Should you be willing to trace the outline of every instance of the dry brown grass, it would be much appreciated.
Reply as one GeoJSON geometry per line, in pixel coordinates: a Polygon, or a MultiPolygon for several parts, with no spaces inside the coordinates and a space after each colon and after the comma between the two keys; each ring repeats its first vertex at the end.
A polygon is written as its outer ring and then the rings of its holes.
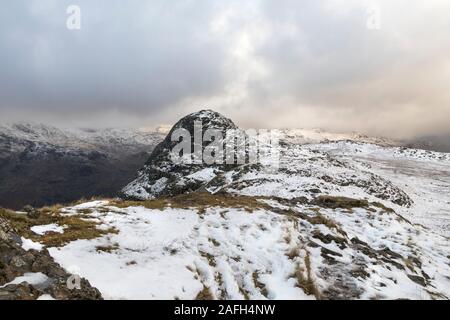
{"type": "Polygon", "coordinates": [[[216,267],[216,263],[215,258],[214,256],[208,253],[203,251],[199,251],[200,255],[208,261],[208,264],[212,267],[216,267]]]}
{"type": "Polygon", "coordinates": [[[297,284],[306,294],[310,295],[314,295],[317,299],[321,299],[320,293],[313,279],[312,274],[310,257],[309,252],[307,252],[304,261],[304,267],[297,265],[296,269],[293,276],[297,279],[297,284]]]}
{"type": "Polygon", "coordinates": [[[89,202],[100,200],[109,200],[107,199],[96,196],[93,196],[89,198],[82,198],[72,202],[66,205],[66,207],[69,207],[79,205],[84,203],[89,202]]]}
{"type": "Polygon", "coordinates": [[[204,286],[204,287],[197,295],[195,299],[196,300],[214,300],[214,299],[213,295],[208,287],[204,286]]]}
{"type": "Polygon", "coordinates": [[[50,247],[60,247],[72,241],[80,239],[91,239],[112,233],[117,233],[117,230],[111,228],[107,230],[101,230],[97,228],[98,223],[84,219],[79,215],[70,216],[61,214],[62,205],[57,205],[50,207],[45,207],[39,210],[41,215],[36,219],[32,219],[23,214],[19,214],[9,210],[0,210],[0,216],[7,219],[13,228],[22,236],[50,247]],[[42,235],[37,235],[30,230],[30,227],[48,224],[57,224],[61,226],[66,226],[63,234],[51,232],[42,235]]]}
{"type": "Polygon", "coordinates": [[[205,192],[196,192],[194,193],[184,194],[172,197],[141,201],[132,201],[115,199],[110,201],[110,205],[120,208],[137,207],[142,206],[149,209],[159,210],[163,210],[167,208],[184,209],[193,208],[197,209],[200,213],[204,212],[207,208],[214,207],[221,207],[240,208],[250,212],[260,209],[270,209],[270,206],[257,200],[259,199],[263,199],[263,197],[258,198],[246,196],[240,196],[228,194],[212,194],[205,192]]]}
{"type": "Polygon", "coordinates": [[[76,210],[78,214],[87,215],[89,215],[93,213],[93,210],[91,209],[80,209],[76,210]]]}
{"type": "Polygon", "coordinates": [[[116,250],[119,249],[119,245],[118,243],[114,243],[114,244],[103,246],[97,246],[96,249],[98,252],[102,252],[111,253],[116,250]]]}
{"type": "Polygon", "coordinates": [[[265,285],[259,281],[259,273],[257,272],[253,272],[252,276],[255,287],[259,289],[262,295],[266,297],[267,299],[268,295],[268,291],[265,285]]]}
{"type": "Polygon", "coordinates": [[[314,216],[310,217],[309,216],[307,220],[312,224],[316,225],[320,224],[324,225],[330,229],[334,229],[339,230],[340,228],[338,224],[333,220],[323,215],[318,211],[315,212],[318,213],[314,216]]]}
{"type": "Polygon", "coordinates": [[[381,203],[377,202],[373,202],[370,204],[381,209],[389,213],[394,213],[395,211],[393,209],[386,206],[381,203]]]}
{"type": "MultiPolygon", "coordinates": [[[[307,221],[312,224],[322,224],[331,229],[336,229],[339,233],[341,229],[336,222],[320,213],[320,208],[312,208],[317,213],[312,216],[294,210],[274,208],[262,200],[278,200],[273,198],[236,195],[223,193],[215,194],[204,192],[196,192],[177,196],[144,201],[132,201],[117,199],[107,199],[110,207],[125,208],[142,206],[149,209],[162,210],[167,208],[182,209],[194,208],[202,215],[208,208],[217,207],[242,209],[250,213],[259,210],[268,210],[282,215],[297,224],[299,218],[307,221]]],[[[7,217],[16,229],[20,231],[23,236],[50,246],[60,246],[77,239],[92,239],[110,233],[118,232],[114,229],[104,230],[97,229],[97,223],[82,218],[89,218],[92,209],[79,209],[75,216],[65,216],[61,214],[62,204],[49,207],[45,207],[39,210],[42,215],[37,219],[32,219],[8,210],[1,210],[0,214],[7,217]],[[43,236],[36,235],[30,231],[30,227],[37,225],[49,224],[54,223],[67,226],[63,234],[56,234],[48,233],[43,236]]],[[[331,208],[342,208],[350,210],[354,207],[367,207],[371,205],[365,200],[361,200],[339,197],[320,196],[309,204],[331,208]]],[[[77,201],[74,205],[89,201],[98,200],[98,197],[87,200],[77,201]]],[[[386,211],[390,209],[376,203],[371,204],[386,211]]],[[[107,208],[99,208],[99,211],[106,213],[112,210],[107,208]]]]}
{"type": "Polygon", "coordinates": [[[369,202],[366,200],[356,199],[344,197],[340,197],[332,196],[321,195],[314,200],[313,203],[322,207],[334,209],[347,209],[349,210],[355,208],[365,208],[369,206],[369,202]]]}

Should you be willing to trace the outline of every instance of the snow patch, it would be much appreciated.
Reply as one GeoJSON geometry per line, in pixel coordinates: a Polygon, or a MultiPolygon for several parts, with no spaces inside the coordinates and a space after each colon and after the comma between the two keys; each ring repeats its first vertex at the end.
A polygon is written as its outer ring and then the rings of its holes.
{"type": "Polygon", "coordinates": [[[23,237],[21,238],[22,244],[22,248],[27,251],[31,250],[35,250],[40,251],[42,250],[44,246],[41,244],[25,238],[23,237]]]}
{"type": "Polygon", "coordinates": [[[207,182],[211,180],[216,176],[216,172],[217,170],[213,168],[205,168],[203,169],[198,171],[187,176],[189,178],[190,178],[201,181],[207,182]]]}
{"type": "Polygon", "coordinates": [[[41,235],[45,235],[45,234],[50,232],[59,233],[64,233],[64,229],[68,227],[66,226],[60,226],[56,224],[47,224],[49,225],[44,225],[34,226],[29,229],[36,234],[41,235]]]}
{"type": "Polygon", "coordinates": [[[42,295],[41,296],[36,299],[38,300],[57,300],[50,295],[48,294],[44,294],[42,295]]]}
{"type": "Polygon", "coordinates": [[[31,285],[37,285],[41,284],[45,282],[49,279],[46,275],[40,272],[36,273],[26,273],[22,276],[17,277],[12,281],[0,287],[1,288],[5,287],[9,285],[15,285],[19,284],[23,282],[26,282],[31,285]]]}

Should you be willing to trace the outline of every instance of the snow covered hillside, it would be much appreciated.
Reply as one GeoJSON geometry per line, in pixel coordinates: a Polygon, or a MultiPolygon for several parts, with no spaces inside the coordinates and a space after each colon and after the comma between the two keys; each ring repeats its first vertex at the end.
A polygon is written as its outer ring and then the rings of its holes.
{"type": "MultiPolygon", "coordinates": [[[[232,166],[174,165],[167,159],[169,146],[167,139],[156,148],[137,179],[124,188],[125,199],[106,199],[43,211],[41,219],[31,223],[24,238],[41,244],[62,267],[85,278],[107,299],[424,299],[450,299],[450,154],[399,147],[389,141],[357,136],[334,137],[322,132],[310,132],[289,130],[280,141],[280,166],[278,171],[269,170],[262,164],[236,165],[232,166]],[[70,219],[79,219],[89,224],[87,236],[74,230],[70,219]]],[[[202,111],[181,120],[180,125],[188,128],[188,122],[201,118],[214,125],[221,123],[234,128],[234,123],[216,113],[202,111]]]]}
{"type": "Polygon", "coordinates": [[[0,206],[11,208],[20,208],[26,205],[40,206],[58,203],[65,203],[94,196],[112,196],[135,176],[135,171],[143,165],[154,147],[164,138],[162,134],[154,132],[146,132],[130,129],[103,129],[63,130],[50,126],[39,124],[19,123],[21,124],[0,125],[0,206]]]}
{"type": "Polygon", "coordinates": [[[33,152],[35,156],[41,156],[44,154],[53,152],[63,154],[74,154],[93,152],[100,152],[116,158],[121,156],[117,152],[136,153],[141,152],[145,147],[148,152],[148,146],[154,146],[160,142],[164,136],[163,134],[151,131],[144,131],[132,129],[119,128],[95,129],[61,129],[48,125],[29,123],[16,123],[10,124],[0,125],[0,158],[5,158],[12,154],[26,152],[24,151],[33,152]]]}
{"type": "Polygon", "coordinates": [[[97,223],[102,230],[113,228],[116,232],[92,240],[76,240],[62,247],[48,248],[52,257],[66,269],[73,270],[90,281],[106,299],[197,299],[205,298],[224,299],[378,299],[441,299],[450,297],[449,239],[411,222],[380,203],[334,197],[319,197],[312,200],[218,195],[204,194],[183,195],[164,200],[151,200],[144,202],[98,201],[62,209],[62,215],[80,215],[97,223]]]}

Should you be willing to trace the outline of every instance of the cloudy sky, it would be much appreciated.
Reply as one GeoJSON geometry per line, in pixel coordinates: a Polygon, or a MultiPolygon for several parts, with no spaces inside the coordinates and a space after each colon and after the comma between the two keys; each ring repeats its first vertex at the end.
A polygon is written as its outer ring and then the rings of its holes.
{"type": "Polygon", "coordinates": [[[222,112],[243,127],[319,127],[340,131],[356,131],[396,137],[449,132],[450,114],[450,2],[446,0],[373,0],[281,0],[126,0],[16,0],[2,2],[0,12],[0,122],[28,121],[43,122],[61,126],[155,126],[162,123],[171,123],[187,113],[207,107],[222,112]],[[78,5],[81,11],[81,30],[67,29],[68,5],[78,5]]]}

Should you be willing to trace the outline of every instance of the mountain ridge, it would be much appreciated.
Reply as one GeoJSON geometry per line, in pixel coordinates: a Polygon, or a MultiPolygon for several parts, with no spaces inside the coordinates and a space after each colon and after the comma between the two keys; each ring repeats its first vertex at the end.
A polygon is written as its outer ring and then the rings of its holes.
{"type": "MultiPolygon", "coordinates": [[[[26,241],[32,240],[48,252],[55,262],[68,270],[76,266],[77,273],[96,287],[104,299],[287,299],[450,299],[450,233],[450,154],[394,146],[388,141],[362,136],[335,136],[321,132],[294,131],[284,133],[278,146],[280,153],[278,170],[265,170],[272,163],[242,164],[228,166],[172,163],[170,156],[173,145],[169,133],[148,158],[134,183],[145,191],[137,196],[81,202],[73,205],[39,209],[35,218],[20,212],[6,212],[21,227],[26,241]],[[66,219],[81,219],[86,232],[78,233],[78,226],[66,219]]],[[[189,132],[190,124],[201,116],[204,120],[223,119],[221,115],[202,111],[180,120],[172,129],[183,128],[189,132]]],[[[219,130],[236,127],[227,121],[218,121],[219,130]]]]}
{"type": "Polygon", "coordinates": [[[146,133],[135,130],[119,129],[107,129],[90,131],[82,130],[63,130],[55,127],[37,124],[15,124],[0,126],[0,187],[0,206],[18,209],[25,205],[41,206],[59,203],[68,203],[83,198],[88,198],[94,196],[112,196],[135,175],[135,171],[144,164],[149,152],[164,137],[159,133],[152,132],[146,133]]]}

